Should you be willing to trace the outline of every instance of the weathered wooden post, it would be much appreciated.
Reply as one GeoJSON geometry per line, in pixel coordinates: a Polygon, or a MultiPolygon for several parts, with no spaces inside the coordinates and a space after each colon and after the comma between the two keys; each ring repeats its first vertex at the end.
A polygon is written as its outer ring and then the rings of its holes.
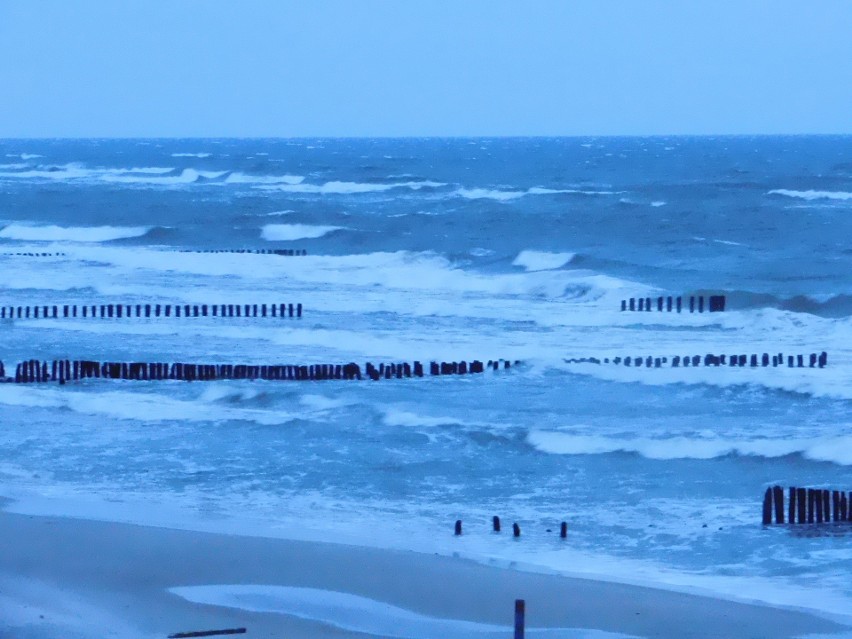
{"type": "Polygon", "coordinates": [[[767,525],[771,524],[772,520],[772,489],[767,487],[764,497],[763,506],[762,521],[763,525],[767,525]]]}
{"type": "Polygon", "coordinates": [[[789,499],[788,520],[790,524],[796,523],[796,499],[797,489],[791,486],[789,489],[789,499]]]}
{"type": "Polygon", "coordinates": [[[807,492],[805,488],[797,488],[797,497],[798,523],[802,524],[806,523],[807,517],[806,513],[807,503],[807,492]]]}
{"type": "Polygon", "coordinates": [[[784,524],[784,494],[783,489],[779,486],[775,486],[773,489],[773,498],[775,510],[775,524],[784,524]]]}
{"type": "Polygon", "coordinates": [[[560,525],[560,538],[564,539],[567,538],[567,522],[562,521],[560,525]]]}
{"type": "Polygon", "coordinates": [[[492,524],[493,532],[500,532],[501,530],[501,524],[499,516],[493,516],[492,520],[492,524]]]}
{"type": "Polygon", "coordinates": [[[515,602],[514,627],[514,639],[524,639],[525,621],[525,601],[521,599],[517,599],[515,602]]]}
{"type": "Polygon", "coordinates": [[[513,523],[513,537],[518,538],[519,538],[521,533],[519,525],[517,523],[513,523]]]}
{"type": "Polygon", "coordinates": [[[454,535],[459,537],[462,533],[462,521],[460,520],[456,520],[454,528],[454,535]]]}

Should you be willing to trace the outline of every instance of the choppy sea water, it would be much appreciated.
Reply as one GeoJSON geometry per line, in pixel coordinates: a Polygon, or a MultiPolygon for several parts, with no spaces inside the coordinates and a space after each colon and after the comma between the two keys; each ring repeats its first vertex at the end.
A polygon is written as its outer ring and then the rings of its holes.
{"type": "Polygon", "coordinates": [[[0,146],[0,305],[302,302],[304,318],[37,319],[1,321],[0,359],[7,365],[27,358],[244,363],[318,363],[512,359],[523,365],[483,375],[360,382],[125,382],[93,380],[61,386],[0,384],[0,495],[19,500],[12,508],[442,552],[569,572],[706,589],[722,594],[841,611],[852,603],[850,527],[832,526],[806,532],[760,526],[762,491],[772,483],[852,489],[852,138],[848,137],[546,139],[1,141],[0,146]],[[720,353],[805,353],[827,351],[828,368],[632,368],[565,363],[569,358],[720,353]],[[618,305],[625,296],[727,294],[726,313],[621,313],[618,305]],[[306,257],[182,251],[238,248],[307,249],[306,257]],[[490,517],[521,524],[522,539],[490,533],[490,517]],[[567,542],[556,535],[561,520],[570,523],[567,542]],[[466,534],[453,538],[453,522],[460,517],[466,534]],[[62,253],[52,257],[23,257],[20,252],[62,253]]]}

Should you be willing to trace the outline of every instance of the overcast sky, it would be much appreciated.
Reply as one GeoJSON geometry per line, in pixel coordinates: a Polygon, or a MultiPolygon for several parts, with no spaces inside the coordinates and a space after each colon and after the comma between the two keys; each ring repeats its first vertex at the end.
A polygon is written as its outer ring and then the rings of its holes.
{"type": "Polygon", "coordinates": [[[0,137],[231,136],[369,136],[695,134],[752,133],[852,133],[852,3],[848,0],[570,1],[428,0],[87,0],[0,0],[0,137]]]}

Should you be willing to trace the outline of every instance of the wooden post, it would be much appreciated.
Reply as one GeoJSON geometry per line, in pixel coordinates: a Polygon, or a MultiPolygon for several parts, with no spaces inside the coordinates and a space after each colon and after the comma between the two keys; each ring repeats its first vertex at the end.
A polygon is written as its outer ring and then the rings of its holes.
{"type": "Polygon", "coordinates": [[[796,523],[796,497],[797,489],[794,487],[789,487],[789,499],[788,520],[790,524],[796,523]]]}
{"type": "Polygon", "coordinates": [[[517,523],[513,523],[513,537],[518,538],[520,537],[520,528],[518,524],[517,523]]]}
{"type": "Polygon", "coordinates": [[[515,600],[514,629],[514,639],[524,639],[525,621],[525,601],[521,599],[515,600]]]}
{"type": "Polygon", "coordinates": [[[567,522],[562,521],[560,527],[560,538],[564,539],[567,538],[567,522]]]}
{"type": "Polygon", "coordinates": [[[784,496],[783,489],[779,486],[775,486],[773,489],[773,497],[775,512],[775,524],[784,524],[784,496]]]}
{"type": "Polygon", "coordinates": [[[763,506],[762,521],[763,525],[767,525],[771,524],[772,520],[772,489],[767,487],[764,497],[763,506]]]}
{"type": "Polygon", "coordinates": [[[456,520],[454,528],[454,534],[459,537],[462,533],[462,521],[460,520],[456,520]]]}
{"type": "Polygon", "coordinates": [[[499,516],[493,516],[492,521],[493,531],[496,532],[500,532],[501,530],[501,524],[499,516]]]}

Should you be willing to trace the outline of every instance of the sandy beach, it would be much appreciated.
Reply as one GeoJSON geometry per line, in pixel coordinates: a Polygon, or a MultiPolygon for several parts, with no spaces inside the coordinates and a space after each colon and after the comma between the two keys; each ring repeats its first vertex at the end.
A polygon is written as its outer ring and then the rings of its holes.
{"type": "MultiPolygon", "coordinates": [[[[371,634],[352,630],[319,613],[312,618],[195,603],[168,591],[173,587],[247,585],[282,586],[344,593],[391,605],[434,620],[453,620],[444,636],[510,636],[504,632],[455,623],[462,622],[508,627],[512,622],[513,601],[518,597],[527,601],[527,624],[532,636],[588,637],[605,635],[573,629],[646,637],[770,637],[777,638],[848,632],[848,627],[802,612],[733,602],[649,588],[491,567],[456,558],[341,545],[206,533],[58,517],[32,516],[0,512],[0,638],[94,637],[164,637],[173,632],[245,626],[249,637],[363,637],[371,634]]],[[[243,601],[248,609],[265,598],[256,596],[243,601]]]]}

